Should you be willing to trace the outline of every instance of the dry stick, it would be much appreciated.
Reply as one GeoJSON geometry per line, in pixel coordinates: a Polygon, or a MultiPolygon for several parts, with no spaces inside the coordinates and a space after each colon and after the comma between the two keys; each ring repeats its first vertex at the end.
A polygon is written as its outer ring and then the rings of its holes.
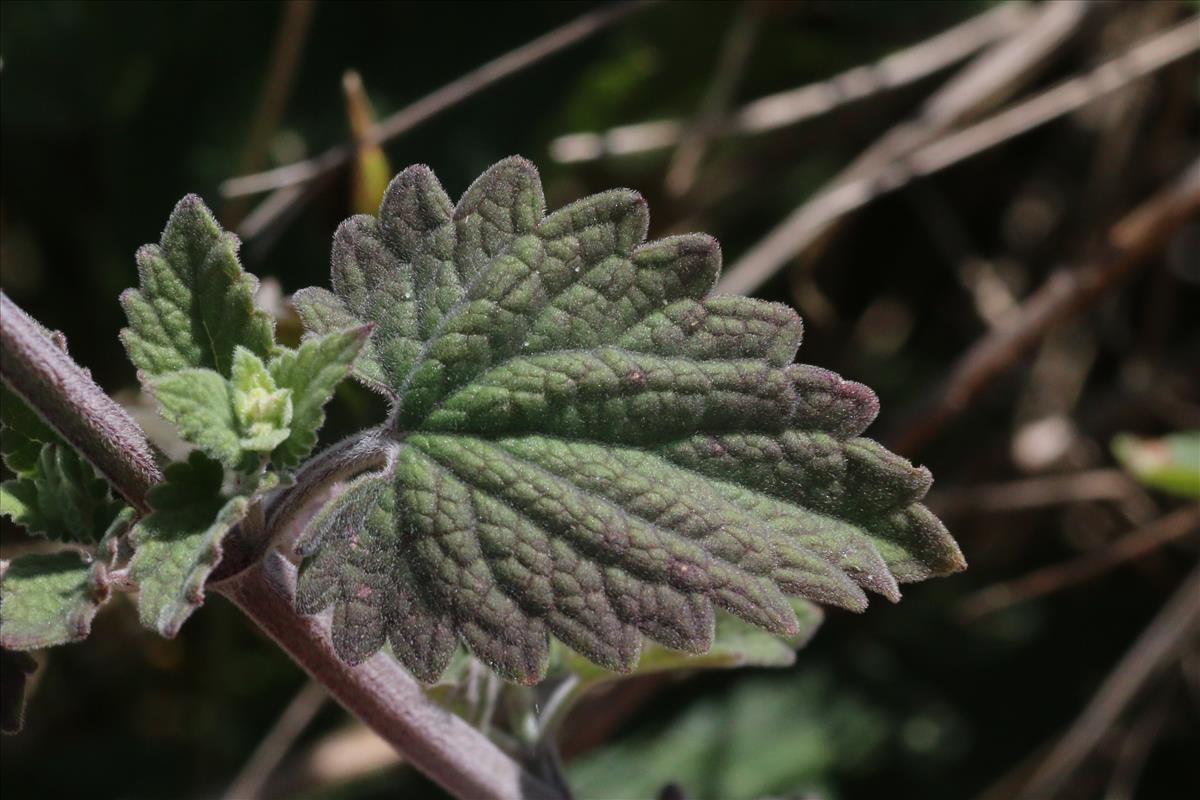
{"type": "MultiPolygon", "coordinates": [[[[643,1],[611,4],[583,15],[557,29],[478,67],[382,120],[371,135],[360,144],[379,144],[406,132],[493,84],[601,31],[648,4],[643,1]]],[[[313,158],[263,172],[232,178],[221,184],[220,191],[225,197],[233,197],[275,190],[308,182],[319,176],[340,168],[352,159],[360,143],[342,143],[313,158]]]]}
{"type": "Polygon", "coordinates": [[[1060,52],[1061,48],[1079,30],[1093,6],[1085,0],[1041,4],[1027,26],[994,43],[927,99],[914,119],[904,121],[892,128],[857,158],[830,185],[871,174],[934,140],[955,126],[971,120],[1006,101],[1032,80],[1044,65],[1060,52]]]}
{"type": "MultiPolygon", "coordinates": [[[[306,42],[315,5],[315,0],[289,0],[284,9],[283,16],[274,46],[268,74],[259,99],[257,111],[239,162],[239,174],[261,168],[271,136],[278,126],[291,93],[292,85],[306,42]]],[[[227,205],[223,214],[226,227],[234,227],[236,221],[244,215],[246,202],[234,200],[227,205]]]]}
{"type": "Polygon", "coordinates": [[[786,263],[820,237],[829,224],[885,194],[965,160],[1086,105],[1191,54],[1200,50],[1200,18],[1194,18],[1144,41],[1089,72],[1066,81],[967,128],[925,145],[906,157],[882,165],[870,174],[833,187],[801,206],[727,271],[716,289],[723,294],[746,294],[756,289],[786,263]]]}
{"type": "MultiPolygon", "coordinates": [[[[934,142],[952,128],[1004,100],[1024,85],[1030,78],[1080,26],[1090,5],[1074,1],[1044,4],[1032,13],[1027,25],[994,43],[926,100],[915,119],[903,121],[892,128],[796,210],[757,247],[744,256],[739,264],[754,264],[753,259],[773,258],[775,262],[760,266],[765,272],[760,283],[790,260],[827,237],[836,223],[854,208],[826,217],[828,196],[860,179],[870,181],[879,179],[899,162],[919,148],[934,142]],[[776,253],[783,245],[790,249],[776,253]]],[[[863,198],[863,204],[875,198],[863,198]]]]}
{"type": "MultiPolygon", "coordinates": [[[[270,552],[265,559],[210,589],[229,597],[340,702],[370,726],[418,768],[451,793],[468,800],[563,800],[560,794],[524,770],[483,735],[427,697],[420,684],[391,657],[383,652],[355,668],[344,664],[331,646],[328,618],[304,617],[293,608],[296,568],[276,552],[270,552]]],[[[112,482],[133,505],[146,510],[146,492],[162,479],[140,428],[66,353],[49,333],[0,291],[0,374],[5,382],[112,482]]],[[[289,511],[288,520],[304,516],[289,511]]]]}
{"type": "Polygon", "coordinates": [[[1096,550],[1076,559],[1037,570],[1023,577],[986,588],[968,597],[960,607],[959,616],[966,623],[1019,603],[1081,583],[1124,563],[1140,557],[1170,542],[1200,531],[1200,505],[1191,505],[1166,515],[1152,523],[1123,536],[1104,548],[1096,550]]]}
{"type": "Polygon", "coordinates": [[[1171,714],[1176,708],[1173,701],[1178,686],[1168,682],[1160,696],[1153,699],[1152,704],[1140,714],[1130,727],[1117,753],[1114,767],[1103,800],[1135,800],[1137,785],[1142,774],[1147,760],[1171,714]]]}
{"type": "Polygon", "coordinates": [[[219,591],[230,599],[347,708],[391,744],[401,754],[450,793],[465,800],[562,800],[561,795],[528,773],[462,719],[428,699],[420,683],[387,653],[380,652],[356,667],[345,665],[331,647],[328,615],[309,617],[298,615],[293,608],[296,574],[295,566],[273,551],[260,563],[219,587],[219,591]]]}
{"type": "Polygon", "coordinates": [[[669,165],[665,180],[665,188],[673,197],[682,197],[693,186],[710,137],[716,130],[728,107],[735,89],[740,82],[755,41],[760,30],[765,12],[758,4],[758,0],[744,0],[741,10],[727,35],[713,76],[696,115],[684,133],[669,165]]]}
{"type": "Polygon", "coordinates": [[[1058,475],[1043,476],[967,488],[936,491],[927,496],[926,504],[940,516],[949,517],[975,513],[1009,512],[1061,504],[1103,500],[1120,500],[1140,495],[1142,491],[1123,470],[1115,469],[1097,469],[1058,475]]]}
{"type": "Polygon", "coordinates": [[[1149,679],[1174,656],[1187,640],[1195,636],[1200,620],[1200,567],[1196,567],[1109,675],[1083,712],[1045,759],[1018,796],[1033,798],[1052,798],[1111,728],[1149,679]]]}
{"type": "MultiPolygon", "coordinates": [[[[966,352],[941,386],[931,407],[910,417],[899,436],[890,437],[895,451],[911,455],[940,433],[951,420],[963,412],[991,383],[1061,321],[1087,307],[1159,251],[1179,227],[1200,213],[1200,160],[1187,169],[1182,179],[1131,212],[1110,229],[1100,253],[1084,266],[1056,271],[1012,314],[1008,321],[989,332],[966,352]]],[[[1200,36],[1195,37],[1195,45],[1200,48],[1200,36]]]]}
{"type": "MultiPolygon", "coordinates": [[[[830,112],[845,105],[919,81],[953,65],[995,41],[1006,37],[1024,27],[1032,11],[1028,3],[1010,0],[924,41],[894,53],[875,63],[856,67],[826,80],[763,97],[744,106],[716,130],[717,135],[757,134],[789,126],[830,112]]],[[[563,163],[592,161],[607,156],[630,155],[677,146],[685,134],[685,123],[677,119],[665,119],[617,127],[602,133],[583,132],[564,135],[552,141],[550,148],[552,158],[563,163]]]]}
{"type": "Polygon", "coordinates": [[[5,384],[20,397],[48,424],[104,475],[125,499],[142,511],[147,511],[146,492],[163,478],[143,431],[122,407],[112,400],[66,352],[63,345],[51,338],[50,333],[0,291],[0,376],[5,384]]]}
{"type": "MultiPolygon", "coordinates": [[[[226,196],[236,196],[279,186],[239,225],[238,232],[245,240],[253,240],[297,213],[305,202],[338,168],[352,160],[359,148],[380,144],[407,131],[498,81],[608,26],[652,0],[613,5],[584,15],[570,23],[469,73],[419,100],[379,123],[371,134],[357,141],[336,146],[315,158],[267,172],[226,181],[221,187],[226,196]]],[[[262,242],[259,247],[266,247],[270,242],[262,242]]]]}
{"type": "Polygon", "coordinates": [[[262,792],[263,798],[290,798],[308,795],[315,788],[328,793],[333,785],[349,782],[403,763],[393,748],[360,722],[355,721],[327,734],[294,757],[268,781],[262,792]]]}
{"type": "MultiPolygon", "coordinates": [[[[1028,24],[987,48],[925,100],[916,116],[892,127],[808,200],[792,216],[803,216],[805,207],[819,208],[825,193],[858,178],[872,179],[887,171],[889,167],[958,126],[994,108],[1022,89],[1080,28],[1093,6],[1083,0],[1045,4],[1030,13],[1028,24]]],[[[792,257],[827,246],[848,215],[842,215],[808,231],[795,245],[799,248],[792,257]]]]}
{"type": "Polygon", "coordinates": [[[253,752],[224,795],[225,800],[245,800],[260,797],[264,786],[298,738],[312,721],[323,706],[328,695],[320,683],[310,679],[292,699],[272,727],[253,752]]]}

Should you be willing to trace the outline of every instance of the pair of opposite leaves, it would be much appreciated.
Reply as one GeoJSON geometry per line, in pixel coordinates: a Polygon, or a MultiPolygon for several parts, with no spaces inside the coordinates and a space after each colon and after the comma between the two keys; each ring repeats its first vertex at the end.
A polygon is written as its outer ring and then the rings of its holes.
{"type": "Polygon", "coordinates": [[[509,680],[533,683],[546,673],[550,635],[603,667],[625,672],[637,664],[643,636],[676,650],[701,654],[712,645],[715,607],[780,636],[797,632],[792,598],[862,610],[868,589],[897,600],[897,584],[962,569],[963,557],[942,524],[921,504],[931,475],[860,435],[878,411],[871,390],[819,368],[792,363],[801,338],[801,321],[788,306],[747,298],[709,296],[720,269],[720,246],[708,235],[692,234],[645,242],[649,216],[643,198],[629,189],[604,192],[545,215],[540,177],[528,160],[510,157],[484,172],[454,206],[428,167],[412,166],[391,181],[377,217],[352,216],[334,234],[331,291],[310,287],[294,297],[307,331],[316,335],[373,322],[374,330],[355,367],[356,377],[391,400],[386,467],[358,477],[314,519],[297,547],[305,557],[296,603],[307,614],[334,607],[333,640],[342,658],[356,664],[389,643],[393,654],[423,681],[437,680],[460,642],[509,680]]]}

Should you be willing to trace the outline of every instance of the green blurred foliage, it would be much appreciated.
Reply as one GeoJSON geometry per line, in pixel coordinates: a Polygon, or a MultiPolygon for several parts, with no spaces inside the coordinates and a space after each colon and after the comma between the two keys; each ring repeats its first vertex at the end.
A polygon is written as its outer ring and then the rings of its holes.
{"type": "Polygon", "coordinates": [[[1169,493],[1200,500],[1200,431],[1185,431],[1164,436],[1160,438],[1145,438],[1127,434],[1119,435],[1112,440],[1111,447],[1114,455],[1120,464],[1136,479],[1147,486],[1169,493]]]}
{"type": "Polygon", "coordinates": [[[583,800],[623,797],[653,797],[664,784],[676,783],[694,800],[742,800],[819,790],[826,797],[840,775],[853,772],[875,758],[894,723],[870,703],[838,689],[836,675],[807,666],[803,672],[782,678],[748,677],[728,689],[683,706],[677,714],[662,716],[646,727],[576,761],[569,772],[573,786],[583,800]]]}

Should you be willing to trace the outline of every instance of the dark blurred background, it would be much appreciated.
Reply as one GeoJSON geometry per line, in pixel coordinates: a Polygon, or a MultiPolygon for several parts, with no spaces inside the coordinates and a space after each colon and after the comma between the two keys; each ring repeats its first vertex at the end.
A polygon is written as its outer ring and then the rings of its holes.
{"type": "MultiPolygon", "coordinates": [[[[1195,2],[1014,3],[812,2],[669,2],[638,9],[384,143],[391,169],[427,162],[454,196],[494,160],[519,152],[541,167],[551,208],[609,186],[632,186],[649,199],[653,234],[705,229],[722,244],[743,290],[795,305],[807,321],[801,358],[875,387],[884,408],[871,433],[934,471],[932,499],[971,562],[966,574],[910,587],[898,607],[879,602],[861,617],[834,611],[792,668],[625,681],[577,711],[564,732],[568,766],[582,797],[647,798],[674,781],[692,798],[1021,797],[1039,769],[1063,765],[1061,741],[1086,708],[1083,751],[1052,796],[1107,799],[1200,797],[1200,641],[1185,595],[1182,632],[1165,642],[1151,625],[1194,570],[1200,552],[1195,501],[1142,473],[1147,459],[1175,458],[1186,476],[1195,452],[1156,438],[1200,428],[1200,296],[1198,6],[1195,2]],[[1083,80],[1087,104],[1047,91],[1137,47],[1155,66],[1120,60],[1115,86],[1083,80]],[[854,184],[860,195],[853,210],[832,221],[828,188],[854,184]],[[1153,660],[1144,675],[1121,659],[1131,650],[1153,660]],[[818,88],[755,107],[747,103],[812,84],[818,88]],[[802,206],[808,215],[779,234],[776,227],[802,206]],[[1110,676],[1132,680],[1132,693],[1114,691],[1110,676]],[[672,125],[603,132],[658,119],[672,125]],[[917,47],[909,61],[880,58],[917,47]]],[[[223,180],[308,158],[352,138],[344,75],[354,69],[380,120],[489,60],[599,7],[591,3],[224,3],[6,2],[0,8],[2,146],[0,286],[37,318],[67,334],[72,353],[106,388],[137,408],[135,377],[120,348],[118,292],[135,283],[134,249],[156,239],[175,201],[196,191],[244,238],[244,266],[269,282],[264,301],[296,335],[281,295],[327,282],[330,235],[370,186],[374,152],[291,193],[224,198],[223,180]]],[[[213,798],[237,792],[239,773],[288,707],[297,723],[258,782],[263,797],[441,797],[438,790],[387,755],[222,600],[214,600],[170,642],[141,630],[127,601],[106,607],[90,641],[41,654],[25,732],[2,740],[0,787],[5,798],[213,798]]],[[[382,411],[365,392],[346,386],[325,436],[371,424],[382,411]]],[[[37,545],[4,528],[5,557],[37,545]]]]}

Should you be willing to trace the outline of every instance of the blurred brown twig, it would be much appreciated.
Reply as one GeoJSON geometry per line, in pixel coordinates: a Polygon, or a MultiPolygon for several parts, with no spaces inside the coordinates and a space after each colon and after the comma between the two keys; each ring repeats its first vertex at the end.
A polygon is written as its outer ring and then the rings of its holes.
{"type": "Polygon", "coordinates": [[[1110,731],[1129,705],[1147,684],[1196,632],[1200,619],[1200,567],[1195,567],[1111,672],[1082,713],[1037,768],[1020,793],[1021,797],[1052,798],[1090,754],[1093,749],[1110,731]]]}
{"type": "Polygon", "coordinates": [[[1010,367],[1055,325],[1084,309],[1162,250],[1173,233],[1185,222],[1200,214],[1200,161],[1187,168],[1182,178],[1127,214],[1110,229],[1093,257],[1081,266],[1056,271],[1010,315],[1009,321],[987,333],[966,352],[937,390],[932,405],[910,417],[890,441],[894,450],[908,456],[918,451],[972,403],[1001,374],[1010,367]]]}
{"type": "Polygon", "coordinates": [[[788,262],[821,238],[833,222],[918,178],[927,177],[1084,106],[1193,53],[1200,51],[1200,36],[1196,36],[1200,18],[1194,17],[1151,37],[1088,72],[1065,81],[966,128],[945,135],[893,159],[869,157],[871,150],[837,177],[798,208],[726,270],[716,289],[721,294],[751,294],[788,262]]]}
{"type": "Polygon", "coordinates": [[[1166,515],[1151,523],[1121,537],[1107,546],[1092,551],[1076,559],[1042,568],[1020,578],[987,587],[968,597],[959,608],[959,618],[966,623],[1019,603],[1069,587],[1095,577],[1121,564],[1145,555],[1170,542],[1200,531],[1200,505],[1189,505],[1166,515]]]}
{"type": "Polygon", "coordinates": [[[246,239],[258,234],[303,198],[302,188],[349,163],[359,148],[365,145],[381,144],[404,133],[498,82],[538,62],[607,28],[648,4],[651,0],[634,0],[599,8],[482,65],[381,120],[366,140],[339,144],[312,158],[263,172],[231,178],[222,183],[220,189],[223,196],[231,198],[264,192],[272,192],[261,205],[271,212],[256,214],[252,230],[245,224],[237,231],[246,239]]]}

